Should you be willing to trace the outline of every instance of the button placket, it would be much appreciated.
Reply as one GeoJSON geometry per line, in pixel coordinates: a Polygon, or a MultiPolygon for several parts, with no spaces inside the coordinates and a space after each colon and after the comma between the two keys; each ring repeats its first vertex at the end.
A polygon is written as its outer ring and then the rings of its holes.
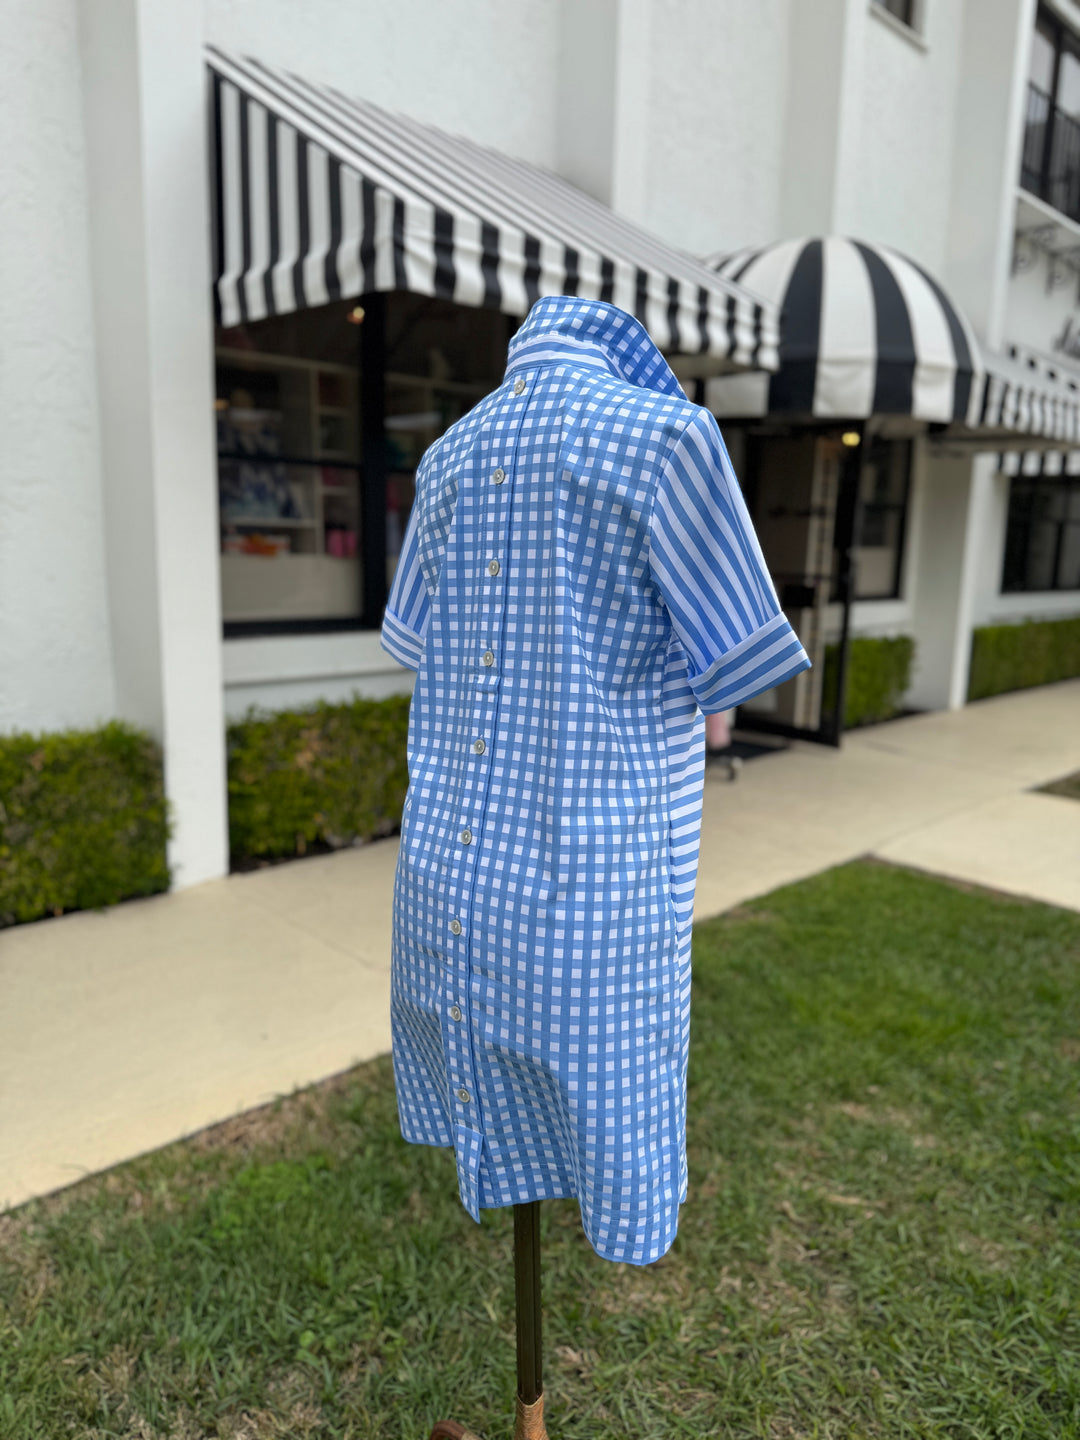
{"type": "MultiPolygon", "coordinates": [[[[474,638],[480,663],[473,675],[485,682],[474,691],[470,728],[461,738],[467,748],[459,801],[459,819],[455,844],[459,864],[456,907],[451,927],[455,957],[446,972],[444,1027],[448,1079],[456,1102],[455,1109],[470,1126],[480,1129],[480,1117],[475,1114],[475,1077],[467,1003],[471,970],[469,919],[481,856],[490,768],[485,759],[497,741],[497,719],[500,679],[497,658],[505,611],[505,568],[508,560],[514,459],[525,406],[515,405],[484,477],[489,481],[474,492],[480,557],[487,557],[476,583],[478,603],[474,612],[480,631],[474,638]]],[[[527,387],[521,377],[513,392],[520,396],[527,387]]]]}

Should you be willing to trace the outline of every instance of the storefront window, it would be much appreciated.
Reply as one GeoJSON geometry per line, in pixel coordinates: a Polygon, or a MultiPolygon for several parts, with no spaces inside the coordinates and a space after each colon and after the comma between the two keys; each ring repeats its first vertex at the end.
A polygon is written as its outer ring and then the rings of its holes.
{"type": "Polygon", "coordinates": [[[227,635],[379,626],[386,590],[373,580],[383,563],[375,533],[382,525],[381,511],[371,505],[371,484],[385,484],[385,584],[391,582],[413,499],[415,469],[423,450],[502,379],[508,330],[505,316],[405,294],[387,296],[382,361],[366,379],[361,369],[363,305],[350,300],[217,332],[216,398],[222,607],[227,635]],[[378,387],[386,433],[363,447],[364,383],[378,387]],[[381,478],[365,475],[364,458],[381,478]],[[365,555],[370,579],[365,587],[365,555]]]}
{"type": "Polygon", "coordinates": [[[361,615],[359,372],[357,326],[348,323],[349,306],[334,305],[218,332],[216,400],[223,619],[234,634],[238,629],[356,625],[361,615]]]}
{"type": "Polygon", "coordinates": [[[899,598],[903,550],[910,485],[912,446],[911,441],[869,437],[863,443],[855,533],[854,561],[855,579],[854,598],[858,600],[899,598]]]}
{"type": "Polygon", "coordinates": [[[1002,584],[1002,592],[1080,590],[1080,479],[1071,477],[1053,478],[1017,476],[1011,482],[1002,584]]]}

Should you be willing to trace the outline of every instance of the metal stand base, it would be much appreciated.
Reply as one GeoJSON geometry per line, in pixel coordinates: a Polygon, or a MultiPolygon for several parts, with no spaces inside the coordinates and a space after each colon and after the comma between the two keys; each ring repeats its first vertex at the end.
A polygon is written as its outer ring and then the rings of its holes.
{"type": "MultiPolygon", "coordinates": [[[[539,1231],[539,1200],[514,1206],[515,1241],[514,1246],[517,1357],[517,1401],[513,1440],[548,1440],[543,1412],[539,1231]]],[[[475,1433],[455,1421],[441,1420],[431,1430],[429,1440],[479,1440],[475,1433]]]]}

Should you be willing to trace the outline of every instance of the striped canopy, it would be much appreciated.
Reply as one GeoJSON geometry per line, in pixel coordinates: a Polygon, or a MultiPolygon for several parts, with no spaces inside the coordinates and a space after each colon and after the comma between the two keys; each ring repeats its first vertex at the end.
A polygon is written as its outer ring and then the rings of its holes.
{"type": "Polygon", "coordinates": [[[259,62],[208,48],[216,161],[215,212],[215,299],[218,322],[229,326],[373,291],[405,290],[523,316],[541,294],[569,294],[611,302],[636,315],[664,351],[704,357],[700,369],[712,373],[748,366],[772,370],[777,365],[778,309],[701,262],[652,236],[552,174],[490,149],[259,62]]]}
{"type": "Polygon", "coordinates": [[[1003,473],[1013,477],[1017,476],[1045,478],[1071,478],[1080,475],[1080,450],[1039,450],[1011,450],[1000,453],[998,457],[998,469],[1003,473]]]}
{"type": "Polygon", "coordinates": [[[1080,442],[1080,377],[1060,364],[1011,344],[1003,354],[988,355],[986,362],[986,380],[978,410],[977,423],[981,429],[1003,431],[1076,444],[1080,442]]]}
{"type": "Polygon", "coordinates": [[[709,381],[706,402],[720,416],[758,416],[781,413],[852,420],[878,415],[902,415],[934,423],[970,422],[975,418],[983,387],[978,345],[966,321],[933,277],[911,260],[888,247],[835,236],[789,240],[707,260],[722,278],[743,284],[782,308],[779,370],[770,376],[743,376],[709,381]]]}

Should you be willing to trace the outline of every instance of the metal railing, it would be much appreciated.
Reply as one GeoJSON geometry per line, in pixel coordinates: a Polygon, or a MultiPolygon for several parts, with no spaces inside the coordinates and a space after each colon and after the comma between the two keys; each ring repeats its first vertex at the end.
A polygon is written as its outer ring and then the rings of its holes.
{"type": "Polygon", "coordinates": [[[1021,185],[1071,219],[1080,220],[1080,122],[1054,105],[1046,92],[1029,81],[1021,164],[1021,185]]]}

